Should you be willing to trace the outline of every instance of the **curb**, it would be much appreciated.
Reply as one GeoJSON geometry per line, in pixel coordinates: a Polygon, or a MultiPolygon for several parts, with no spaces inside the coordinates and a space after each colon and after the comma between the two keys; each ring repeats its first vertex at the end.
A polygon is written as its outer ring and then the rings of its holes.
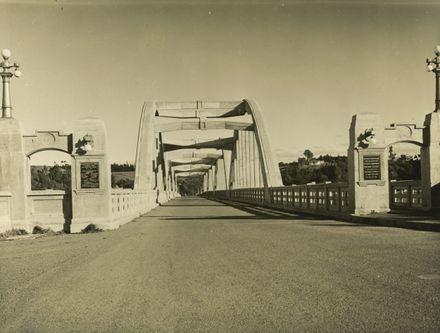
{"type": "MultiPolygon", "coordinates": [[[[440,222],[419,221],[412,221],[409,216],[407,221],[402,219],[404,218],[382,217],[354,215],[349,215],[338,213],[334,213],[326,211],[307,211],[275,207],[272,205],[264,205],[260,203],[258,204],[254,204],[255,207],[260,207],[269,208],[275,210],[288,212],[311,216],[329,217],[339,221],[376,226],[401,228],[421,231],[440,232],[440,222]]],[[[207,198],[207,199],[224,203],[224,204],[235,203],[250,204],[249,202],[243,201],[235,201],[226,199],[214,198],[207,198]]]]}

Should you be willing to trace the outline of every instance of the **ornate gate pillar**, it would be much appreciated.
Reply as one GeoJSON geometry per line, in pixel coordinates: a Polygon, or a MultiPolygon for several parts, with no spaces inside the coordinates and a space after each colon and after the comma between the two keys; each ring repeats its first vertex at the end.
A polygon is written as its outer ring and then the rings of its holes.
{"type": "Polygon", "coordinates": [[[71,225],[71,232],[75,233],[80,231],[90,224],[93,224],[102,229],[114,229],[118,227],[118,224],[112,224],[111,213],[111,175],[110,166],[107,155],[107,139],[105,125],[100,119],[87,118],[75,121],[73,136],[72,173],[72,203],[73,213],[71,225]]]}
{"type": "Polygon", "coordinates": [[[383,122],[379,115],[371,113],[359,114],[353,116],[350,128],[350,143],[348,151],[348,168],[349,200],[350,210],[356,214],[367,214],[373,212],[389,212],[388,165],[388,158],[386,155],[386,148],[385,133],[383,122]]]}

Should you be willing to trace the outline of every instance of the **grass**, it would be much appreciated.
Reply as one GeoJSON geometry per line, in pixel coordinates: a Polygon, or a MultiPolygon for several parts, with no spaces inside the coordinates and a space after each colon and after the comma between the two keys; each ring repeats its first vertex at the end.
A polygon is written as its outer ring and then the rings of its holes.
{"type": "Polygon", "coordinates": [[[22,229],[10,229],[12,230],[8,230],[3,233],[0,233],[0,239],[6,239],[10,237],[23,235],[27,235],[28,233],[26,230],[22,229]]]}

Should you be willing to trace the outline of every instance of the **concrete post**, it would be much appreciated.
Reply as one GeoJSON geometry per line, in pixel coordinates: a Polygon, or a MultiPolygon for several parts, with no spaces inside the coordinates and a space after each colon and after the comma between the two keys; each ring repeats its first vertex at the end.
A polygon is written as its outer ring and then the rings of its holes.
{"type": "Polygon", "coordinates": [[[216,164],[216,190],[225,190],[226,188],[226,186],[225,167],[224,157],[220,157],[222,158],[217,159],[216,164]]]}

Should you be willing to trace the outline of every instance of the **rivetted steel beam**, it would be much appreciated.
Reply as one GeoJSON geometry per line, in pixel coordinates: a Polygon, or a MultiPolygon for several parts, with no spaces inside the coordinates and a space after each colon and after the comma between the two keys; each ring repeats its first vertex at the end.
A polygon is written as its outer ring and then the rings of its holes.
{"type": "Polygon", "coordinates": [[[222,138],[214,140],[199,142],[192,144],[187,145],[183,145],[164,143],[163,146],[165,152],[167,152],[182,149],[216,149],[231,150],[234,143],[236,139],[233,137],[228,138],[222,138]]]}
{"type": "Polygon", "coordinates": [[[166,132],[182,130],[211,130],[215,129],[238,130],[246,130],[250,131],[254,130],[254,124],[251,117],[247,115],[244,116],[233,117],[227,118],[189,118],[181,119],[177,121],[167,122],[160,122],[156,120],[161,118],[159,117],[155,117],[156,122],[155,125],[155,132],[166,132]]]}

